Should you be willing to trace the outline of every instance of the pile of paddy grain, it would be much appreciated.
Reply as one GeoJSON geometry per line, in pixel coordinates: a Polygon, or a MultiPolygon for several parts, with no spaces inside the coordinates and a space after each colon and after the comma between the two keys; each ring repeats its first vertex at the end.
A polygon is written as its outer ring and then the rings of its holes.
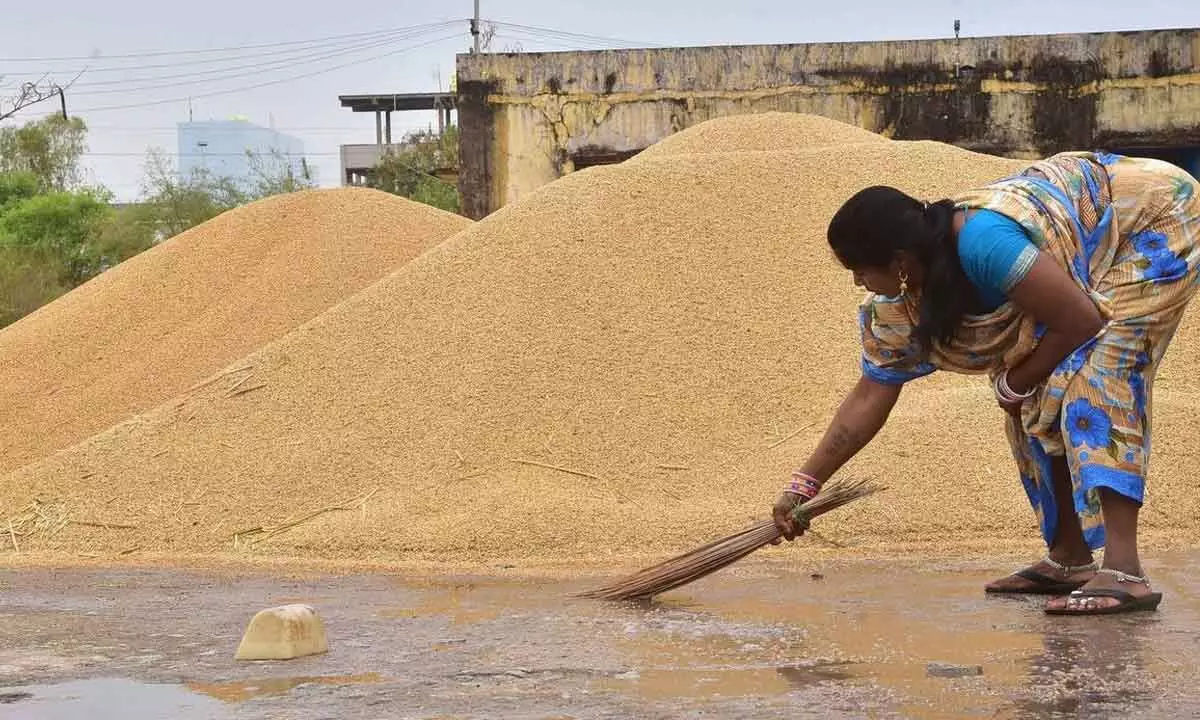
{"type": "Polygon", "coordinates": [[[460,217],[371,189],[303,191],[269,198],[226,213],[169,240],[107,272],[0,332],[0,472],[10,471],[73,444],[175,396],[221,368],[294,329],[470,224],[460,217]]]}
{"type": "Polygon", "coordinates": [[[769,112],[721,117],[704,122],[670,136],[639,154],[637,158],[660,158],[675,155],[757,151],[778,153],[849,144],[887,142],[886,138],[859,127],[817,115],[794,113],[769,112]]]}
{"type": "MultiPolygon", "coordinates": [[[[866,185],[885,182],[930,199],[1006,175],[1020,164],[931,142],[879,142],[787,153],[718,153],[654,158],[576,173],[479,223],[304,327],[234,365],[249,368],[175,400],[52,458],[0,479],[0,507],[23,507],[39,496],[60,516],[127,529],[73,523],[22,539],[29,549],[64,552],[283,555],[340,559],[464,563],[658,560],[764,517],[791,468],[810,450],[859,371],[855,308],[862,295],[826,250],[824,227],[840,203],[866,185]]],[[[886,481],[892,490],[822,519],[822,535],[855,547],[988,547],[1017,543],[1034,550],[1035,524],[1008,459],[999,416],[983,380],[945,375],[923,379],[906,391],[887,429],[845,472],[886,481]]],[[[1176,494],[1148,522],[1167,533],[1192,532],[1198,503],[1185,468],[1197,460],[1169,393],[1159,393],[1159,438],[1177,454],[1156,466],[1154,484],[1176,494]]]]}

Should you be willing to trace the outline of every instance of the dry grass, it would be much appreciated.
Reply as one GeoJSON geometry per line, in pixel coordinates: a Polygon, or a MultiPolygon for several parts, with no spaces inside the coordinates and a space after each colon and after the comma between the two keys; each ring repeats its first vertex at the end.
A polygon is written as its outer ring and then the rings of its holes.
{"type": "MultiPolygon", "coordinates": [[[[638,563],[674,554],[766,516],[784,479],[814,445],[838,402],[859,375],[855,308],[862,295],[826,250],[824,226],[841,201],[868,184],[889,183],[931,199],[1008,174],[1020,164],[936,143],[874,142],[795,152],[716,153],[659,157],[576,173],[491,216],[289,335],[229,367],[243,368],[55,456],[0,479],[0,507],[25,507],[36,494],[139,524],[118,538],[101,529],[73,526],[30,543],[40,552],[140,546],[148,553],[227,553],[232,535],[247,527],[280,527],[310,508],[325,508],[381,488],[360,511],[324,513],[241,552],[383,562],[499,563],[580,558],[593,563],[638,563]],[[236,396],[230,389],[250,371],[262,388],[236,396]]],[[[1000,414],[980,379],[928,377],[907,390],[884,433],[844,471],[848,477],[888,477],[887,505],[869,497],[821,520],[821,535],[853,552],[868,548],[1036,543],[1035,523],[1007,454],[1000,414]]],[[[1146,517],[1147,537],[1197,538],[1200,501],[1188,471],[1198,462],[1189,416],[1196,394],[1182,387],[1191,369],[1179,349],[1156,389],[1155,465],[1146,517]]],[[[1176,344],[1195,343],[1196,332],[1184,328],[1176,344]]]]}
{"type": "Polygon", "coordinates": [[[10,471],[72,444],[169,399],[228,364],[283,335],[380,278],[413,257],[469,225],[465,219],[383,193],[359,189],[302,192],[270,198],[229,212],[174,238],[104,274],[0,332],[0,473],[10,471]]]}

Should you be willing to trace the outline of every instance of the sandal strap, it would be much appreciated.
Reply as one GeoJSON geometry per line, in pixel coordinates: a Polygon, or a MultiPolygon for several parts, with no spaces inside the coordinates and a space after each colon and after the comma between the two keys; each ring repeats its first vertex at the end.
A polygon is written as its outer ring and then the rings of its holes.
{"type": "Polygon", "coordinates": [[[1080,572],[1097,571],[1100,569],[1099,564],[1095,561],[1089,563],[1084,565],[1076,566],[1064,565],[1054,560],[1048,555],[1043,558],[1043,562],[1064,575],[1072,575],[1080,572]]]}
{"type": "Polygon", "coordinates": [[[1069,600],[1081,601],[1091,598],[1104,598],[1109,597],[1124,601],[1135,599],[1129,592],[1121,590],[1099,589],[1083,590],[1074,590],[1067,596],[1069,600]]]}
{"type": "Polygon", "coordinates": [[[1120,583],[1127,583],[1144,584],[1147,588],[1151,587],[1150,582],[1147,576],[1138,576],[1122,572],[1114,569],[1102,568],[1096,572],[1108,575],[1115,578],[1120,583]]]}

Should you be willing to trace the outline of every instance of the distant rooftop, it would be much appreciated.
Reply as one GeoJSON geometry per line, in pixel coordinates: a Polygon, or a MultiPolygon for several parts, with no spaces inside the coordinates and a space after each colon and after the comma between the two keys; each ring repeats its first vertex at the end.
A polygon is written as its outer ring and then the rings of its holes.
{"type": "Polygon", "coordinates": [[[438,93],[371,94],[339,96],[341,106],[349,108],[354,112],[380,112],[448,109],[455,108],[455,95],[451,93],[438,93]]]}

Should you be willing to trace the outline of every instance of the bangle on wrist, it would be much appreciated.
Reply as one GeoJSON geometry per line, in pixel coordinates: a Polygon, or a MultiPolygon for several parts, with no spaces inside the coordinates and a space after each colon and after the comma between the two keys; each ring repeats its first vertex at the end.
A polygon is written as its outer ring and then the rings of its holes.
{"type": "Polygon", "coordinates": [[[785,488],[784,492],[797,495],[810,500],[818,494],[823,484],[814,477],[798,470],[793,472],[791,480],[785,488]]]}
{"type": "Polygon", "coordinates": [[[1001,402],[1008,403],[1020,402],[1033,396],[1036,388],[1032,388],[1024,393],[1017,393],[1009,386],[1007,378],[1008,374],[1008,370],[1006,370],[996,377],[994,385],[994,391],[997,397],[1001,402]]]}

